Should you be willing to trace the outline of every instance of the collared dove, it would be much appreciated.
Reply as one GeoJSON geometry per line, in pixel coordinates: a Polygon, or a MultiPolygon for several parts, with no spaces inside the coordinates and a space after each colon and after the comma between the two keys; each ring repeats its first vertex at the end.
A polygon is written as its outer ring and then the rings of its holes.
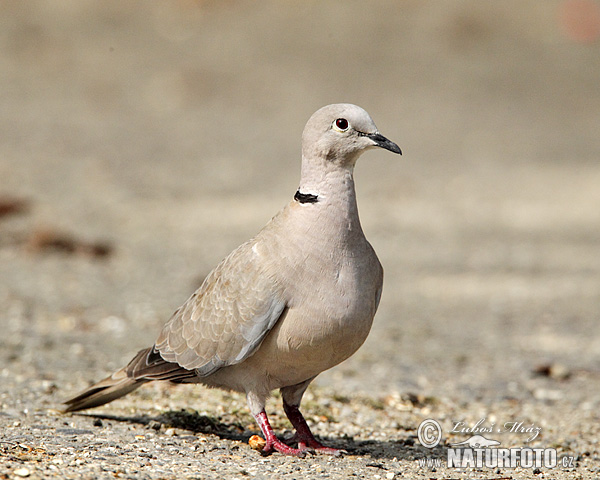
{"type": "Polygon", "coordinates": [[[401,154],[400,148],[381,134],[366,111],[352,104],[333,104],[320,109],[307,121],[302,138],[302,161],[300,185],[294,197],[255,237],[238,247],[209,274],[200,287],[173,315],[163,328],[154,345],[139,352],[128,365],[66,402],[65,413],[99,406],[125,395],[147,382],[161,379],[176,383],[197,383],[246,393],[249,408],[265,437],[264,453],[275,451],[291,455],[303,455],[307,450],[339,455],[339,450],[323,446],[312,434],[299,408],[304,391],[317,375],[350,357],[367,339],[382,291],[383,270],[372,247],[363,234],[358,215],[353,176],[354,165],[362,152],[377,146],[401,154]],[[265,402],[271,391],[280,388],[285,412],[296,431],[297,449],[276,438],[265,411],[265,402]]]}

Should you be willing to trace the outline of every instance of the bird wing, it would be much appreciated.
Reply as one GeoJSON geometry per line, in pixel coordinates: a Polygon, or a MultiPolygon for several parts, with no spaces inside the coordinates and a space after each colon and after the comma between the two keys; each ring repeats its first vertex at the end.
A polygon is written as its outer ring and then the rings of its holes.
{"type": "Polygon", "coordinates": [[[193,370],[200,376],[206,376],[223,367],[239,363],[253,354],[284,312],[286,304],[274,278],[268,274],[254,241],[250,241],[237,248],[208,275],[201,286],[173,315],[164,327],[156,343],[156,348],[167,362],[175,362],[186,369],[193,370]]]}

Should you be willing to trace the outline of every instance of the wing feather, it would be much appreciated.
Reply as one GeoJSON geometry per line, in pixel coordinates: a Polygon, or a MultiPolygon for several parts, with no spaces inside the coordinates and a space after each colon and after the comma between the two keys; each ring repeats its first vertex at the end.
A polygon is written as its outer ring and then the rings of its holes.
{"type": "Polygon", "coordinates": [[[202,376],[208,375],[222,367],[239,363],[253,354],[285,310],[286,305],[276,281],[266,270],[257,249],[253,249],[253,240],[238,247],[209,274],[201,286],[171,318],[164,327],[156,343],[156,348],[166,361],[173,362],[202,376]]]}

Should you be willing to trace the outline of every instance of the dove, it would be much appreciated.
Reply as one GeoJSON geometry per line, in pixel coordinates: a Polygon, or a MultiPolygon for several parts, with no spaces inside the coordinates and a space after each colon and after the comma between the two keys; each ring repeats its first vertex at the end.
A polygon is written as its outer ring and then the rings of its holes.
{"type": "Polygon", "coordinates": [[[65,402],[65,412],[73,412],[100,406],[128,394],[149,381],[167,381],[179,384],[195,383],[244,393],[250,410],[265,437],[264,455],[275,451],[288,455],[304,456],[306,452],[339,455],[342,451],[324,445],[316,439],[299,409],[303,395],[315,377],[350,357],[366,340],[381,298],[383,279],[383,269],[374,250],[365,237],[359,219],[353,174],[356,161],[365,150],[379,147],[401,155],[400,147],[381,134],[367,112],[353,104],[333,104],[321,108],[309,118],[302,135],[302,160],[299,187],[290,202],[254,237],[236,249],[211,271],[200,286],[166,323],[153,346],[142,350],[124,367],[65,402]],[[280,440],[273,431],[265,410],[266,401],[272,391],[280,389],[284,410],[296,432],[290,446],[280,440]]]}

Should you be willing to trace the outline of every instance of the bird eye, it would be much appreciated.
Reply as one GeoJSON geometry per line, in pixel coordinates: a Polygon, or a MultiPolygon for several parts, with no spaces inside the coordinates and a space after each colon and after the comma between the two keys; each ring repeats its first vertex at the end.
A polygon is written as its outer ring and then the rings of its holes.
{"type": "Polygon", "coordinates": [[[348,129],[349,125],[347,120],[343,118],[339,118],[335,120],[335,126],[341,131],[345,131],[348,129]]]}

